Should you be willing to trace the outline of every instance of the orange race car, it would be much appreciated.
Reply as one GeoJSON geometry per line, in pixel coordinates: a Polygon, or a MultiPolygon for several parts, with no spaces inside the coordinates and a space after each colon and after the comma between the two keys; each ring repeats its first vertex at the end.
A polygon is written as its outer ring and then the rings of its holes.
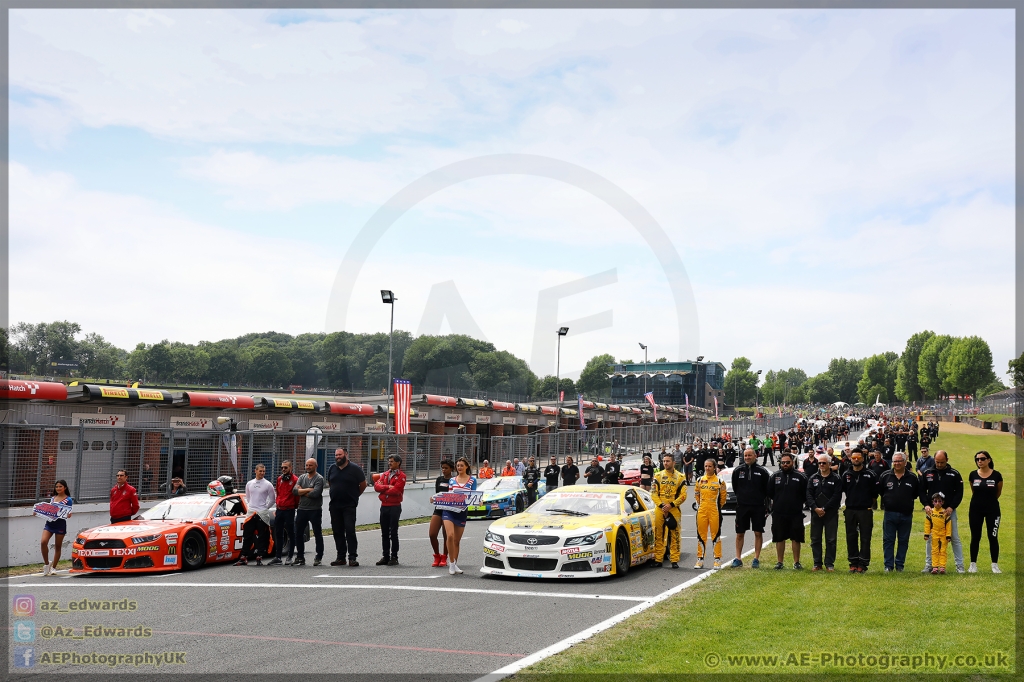
{"type": "MultiPolygon", "coordinates": [[[[196,494],[170,498],[161,502],[130,521],[96,527],[80,532],[73,542],[71,573],[116,572],[140,573],[196,569],[207,563],[218,563],[238,560],[242,550],[243,525],[246,520],[247,508],[244,494],[235,493],[224,496],[196,494]]],[[[272,509],[264,518],[273,528],[272,509]]],[[[274,552],[272,532],[267,556],[274,552]]]]}

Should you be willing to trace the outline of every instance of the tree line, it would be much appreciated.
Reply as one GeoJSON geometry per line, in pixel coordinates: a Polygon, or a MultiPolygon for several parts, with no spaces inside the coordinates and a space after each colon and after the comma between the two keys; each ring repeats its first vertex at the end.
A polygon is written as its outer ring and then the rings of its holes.
{"type": "MultiPolygon", "coordinates": [[[[751,368],[751,361],[743,356],[734,359],[724,379],[727,402],[743,406],[757,403],[769,405],[838,402],[874,404],[900,401],[908,403],[944,399],[956,395],[970,395],[979,398],[1006,388],[995,374],[990,346],[978,336],[956,337],[924,331],[913,335],[908,339],[902,354],[890,351],[860,359],[832,358],[825,371],[810,377],[800,369],[770,370],[763,375],[763,384],[759,385],[759,377],[751,368]]],[[[1016,383],[1024,378],[1024,353],[1019,360],[1010,361],[1009,369],[1016,383]]]]}
{"type": "MultiPolygon", "coordinates": [[[[289,334],[274,332],[252,333],[229,339],[188,344],[166,339],[154,344],[139,343],[131,351],[114,346],[97,333],[83,334],[80,324],[64,320],[50,323],[17,323],[9,330],[0,327],[0,351],[11,374],[53,375],[52,362],[78,362],[77,376],[121,381],[138,380],[152,384],[267,387],[297,386],[348,391],[380,391],[387,386],[389,338],[387,333],[357,334],[348,332],[289,334]]],[[[1005,388],[992,370],[992,355],[987,343],[977,336],[957,338],[926,331],[911,336],[901,354],[890,351],[861,359],[833,358],[824,372],[810,377],[800,368],[770,370],[759,377],[746,357],[735,358],[724,379],[726,403],[739,405],[856,402],[933,400],[956,394],[985,395],[1005,388]]],[[[578,393],[597,401],[610,398],[609,373],[616,361],[610,353],[593,356],[576,379],[537,376],[522,359],[487,342],[458,334],[413,337],[408,331],[395,330],[392,376],[407,378],[415,385],[514,393],[540,400],[556,399],[559,389],[570,399],[578,393]]],[[[1024,378],[1024,355],[1009,364],[1016,383],[1024,378]]],[[[620,359],[617,364],[632,364],[632,359],[620,359]]]]}

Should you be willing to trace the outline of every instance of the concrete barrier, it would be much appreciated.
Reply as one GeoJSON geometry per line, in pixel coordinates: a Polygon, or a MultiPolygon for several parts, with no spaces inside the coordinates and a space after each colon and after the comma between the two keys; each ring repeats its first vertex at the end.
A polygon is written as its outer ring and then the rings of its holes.
{"type": "MultiPolygon", "coordinates": [[[[40,543],[42,530],[45,520],[32,514],[32,507],[13,507],[0,510],[0,518],[6,526],[7,538],[7,554],[1,566],[19,566],[41,562],[40,543]]],[[[109,523],[109,505],[104,503],[84,503],[74,505],[73,512],[67,523],[68,532],[62,550],[62,559],[70,559],[70,544],[80,531],[109,523]]],[[[404,519],[431,515],[434,509],[428,500],[434,491],[433,484],[417,483],[407,483],[401,512],[404,519]]],[[[380,505],[378,495],[369,486],[361,497],[357,510],[357,525],[379,523],[380,505]]],[[[325,490],[323,509],[323,528],[330,528],[329,493],[325,490]]],[[[149,509],[161,500],[148,500],[141,503],[142,510],[149,509]]],[[[51,556],[53,542],[51,538],[51,556]]]]}

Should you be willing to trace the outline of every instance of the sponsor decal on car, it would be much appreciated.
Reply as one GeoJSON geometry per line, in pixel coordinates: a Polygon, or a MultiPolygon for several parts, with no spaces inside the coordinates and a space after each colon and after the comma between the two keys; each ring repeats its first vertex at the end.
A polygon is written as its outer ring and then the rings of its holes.
{"type": "Polygon", "coordinates": [[[166,567],[166,565],[177,565],[177,555],[166,555],[163,559],[163,563],[166,567]]]}
{"type": "Polygon", "coordinates": [[[571,574],[557,574],[557,578],[570,578],[575,577],[571,574]]]}
{"type": "Polygon", "coordinates": [[[171,545],[167,549],[167,554],[170,555],[175,555],[176,553],[176,546],[171,545]]]}
{"type": "Polygon", "coordinates": [[[218,525],[224,528],[230,527],[231,525],[231,521],[229,520],[220,520],[219,522],[218,520],[218,525]]]}
{"type": "Polygon", "coordinates": [[[503,552],[505,551],[505,547],[497,544],[491,543],[489,546],[490,548],[499,552],[503,552]]]}
{"type": "Polygon", "coordinates": [[[560,553],[564,555],[578,552],[582,549],[579,547],[572,547],[570,548],[563,548],[560,553]]]}
{"type": "Polygon", "coordinates": [[[483,550],[484,553],[491,556],[500,556],[500,553],[497,551],[488,547],[484,547],[483,550]]]}
{"type": "Polygon", "coordinates": [[[176,545],[178,540],[178,533],[165,534],[168,545],[176,545]]]}
{"type": "Polygon", "coordinates": [[[143,546],[140,546],[133,548],[140,552],[144,552],[159,551],[160,547],[156,545],[147,545],[143,546]]]}
{"type": "Polygon", "coordinates": [[[97,557],[104,556],[134,556],[138,548],[133,548],[95,549],[85,549],[79,550],[79,556],[93,556],[97,557]]]}
{"type": "Polygon", "coordinates": [[[603,557],[597,556],[599,557],[593,557],[591,560],[591,564],[600,564],[604,561],[603,557]]]}
{"type": "Polygon", "coordinates": [[[566,558],[570,560],[578,559],[589,558],[593,556],[593,551],[586,551],[584,552],[577,552],[569,554],[566,558]]]}

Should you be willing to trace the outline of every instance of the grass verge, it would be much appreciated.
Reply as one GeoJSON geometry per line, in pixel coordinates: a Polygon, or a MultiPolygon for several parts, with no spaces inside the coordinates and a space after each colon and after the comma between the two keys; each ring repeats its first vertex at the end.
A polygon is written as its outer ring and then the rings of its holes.
{"type": "MultiPolygon", "coordinates": [[[[931,679],[940,671],[945,679],[993,679],[1015,671],[1015,439],[1005,435],[941,434],[936,446],[949,452],[952,464],[965,476],[973,467],[973,454],[982,448],[990,451],[1004,479],[1000,535],[1002,576],[990,573],[987,542],[982,541],[978,574],[956,575],[950,549],[950,574],[943,576],[921,575],[924,562],[923,513],[916,515],[905,572],[886,574],[882,571],[881,512],[875,514],[870,572],[859,575],[846,573],[845,532],[840,522],[836,574],[730,568],[596,636],[520,672],[515,680],[593,680],[597,676],[648,676],[719,673],[755,675],[812,673],[826,676],[874,673],[897,673],[931,679]],[[978,663],[969,666],[968,659],[954,660],[955,656],[973,656],[978,663]]],[[[968,489],[958,525],[966,559],[969,563],[968,489]]],[[[765,566],[774,565],[774,545],[762,553],[765,566]]],[[[803,547],[805,564],[812,564],[809,543],[803,547]]],[[[793,564],[787,548],[787,568],[793,564]]]]}

